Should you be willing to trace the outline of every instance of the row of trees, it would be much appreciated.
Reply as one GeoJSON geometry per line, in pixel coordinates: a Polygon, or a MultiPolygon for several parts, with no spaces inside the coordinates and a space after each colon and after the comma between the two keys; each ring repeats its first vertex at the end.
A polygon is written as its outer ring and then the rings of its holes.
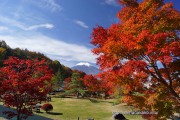
{"type": "Polygon", "coordinates": [[[11,118],[17,115],[17,119],[20,120],[27,117],[32,114],[29,110],[34,105],[41,101],[45,100],[47,94],[52,91],[57,90],[61,87],[64,86],[66,93],[75,94],[79,97],[80,96],[90,96],[94,95],[99,96],[100,94],[104,94],[106,98],[108,96],[112,93],[112,84],[109,82],[101,80],[103,77],[101,75],[97,76],[87,75],[83,72],[75,70],[73,71],[68,68],[64,71],[64,66],[59,63],[59,61],[53,61],[49,65],[49,61],[44,59],[39,60],[37,59],[21,59],[17,57],[10,57],[4,60],[1,68],[0,69],[0,98],[3,99],[4,105],[7,107],[14,107],[16,112],[8,111],[3,112],[8,115],[8,118],[11,118]]]}
{"type": "Polygon", "coordinates": [[[143,110],[158,111],[158,119],[164,119],[170,116],[175,112],[180,112],[180,44],[180,40],[179,36],[180,30],[180,12],[173,8],[173,3],[164,3],[164,0],[143,0],[142,2],[138,2],[138,0],[118,0],[122,7],[122,8],[117,15],[119,22],[115,24],[113,24],[108,28],[104,28],[101,26],[97,26],[93,31],[91,36],[92,40],[91,43],[96,47],[91,51],[95,54],[99,56],[97,60],[97,65],[98,63],[103,71],[104,69],[104,75],[113,83],[119,86],[123,93],[123,100],[129,104],[133,105],[143,110]]]}
{"type": "Polygon", "coordinates": [[[112,86],[113,87],[112,83],[104,80],[100,79],[101,76],[99,75],[95,76],[91,75],[87,75],[84,73],[80,71],[74,71],[74,72],[71,77],[65,79],[64,84],[65,85],[64,87],[66,91],[66,94],[76,95],[78,99],[81,95],[81,97],[99,97],[103,95],[104,95],[105,98],[112,94],[113,92],[112,86]]]}
{"type": "Polygon", "coordinates": [[[0,71],[0,92],[7,105],[15,105],[21,108],[16,110],[22,112],[24,103],[20,105],[12,101],[19,101],[18,96],[24,100],[24,95],[27,99],[26,93],[31,92],[33,97],[37,96],[36,93],[45,95],[49,90],[48,83],[52,75],[50,72],[49,67],[51,67],[55,76],[53,78],[53,84],[56,85],[56,83],[61,84],[65,79],[65,85],[69,92],[74,93],[78,95],[86,93],[103,92],[106,94],[112,93],[113,89],[119,87],[123,96],[123,101],[138,108],[143,110],[158,111],[158,119],[164,119],[170,116],[175,112],[180,112],[180,54],[180,40],[179,36],[180,30],[180,12],[173,8],[173,3],[164,3],[164,0],[144,0],[139,3],[138,0],[118,0],[122,7],[122,8],[117,15],[120,23],[113,24],[108,28],[104,28],[101,26],[94,28],[91,36],[92,40],[91,43],[96,47],[91,51],[98,56],[97,63],[104,72],[95,77],[78,72],[73,72],[56,61],[50,61],[46,58],[47,63],[41,59],[44,56],[39,57],[35,57],[35,59],[28,58],[24,58],[22,53],[17,48],[16,52],[12,51],[7,45],[1,42],[0,53],[0,57],[1,59],[0,64],[2,67],[0,71]],[[20,88],[19,84],[26,87],[30,84],[38,86],[39,87],[33,87],[32,91],[27,91],[24,88],[25,94],[20,88]],[[14,58],[6,59],[10,56],[15,56],[19,54],[22,59],[14,58]],[[32,69],[37,69],[37,73],[32,69]],[[11,87],[15,87],[15,89],[10,89],[11,87]],[[5,61],[3,66],[3,61],[5,61]]]}
{"type": "Polygon", "coordinates": [[[4,41],[0,41],[0,60],[1,64],[0,65],[0,99],[2,99],[6,107],[14,107],[16,112],[8,111],[3,112],[8,115],[8,119],[16,116],[18,120],[25,118],[32,114],[29,110],[34,105],[41,101],[45,100],[47,94],[53,91],[56,91],[64,87],[67,93],[76,94],[78,98],[80,96],[90,96],[94,95],[99,96],[100,94],[104,94],[106,98],[108,96],[112,93],[112,84],[109,82],[101,80],[102,75],[97,76],[87,75],[83,72],[75,70],[74,71],[69,68],[62,65],[57,60],[53,61],[48,58],[40,53],[33,52],[26,50],[22,50],[18,48],[12,50],[4,41]]]}

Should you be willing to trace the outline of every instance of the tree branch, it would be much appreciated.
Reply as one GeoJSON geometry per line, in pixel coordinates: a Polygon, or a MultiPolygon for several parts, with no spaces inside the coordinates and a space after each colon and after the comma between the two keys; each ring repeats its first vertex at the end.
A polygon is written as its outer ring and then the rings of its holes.
{"type": "Polygon", "coordinates": [[[172,86],[172,80],[170,76],[169,71],[165,63],[162,63],[162,65],[163,65],[165,70],[170,83],[171,84],[169,84],[171,88],[172,86]]]}

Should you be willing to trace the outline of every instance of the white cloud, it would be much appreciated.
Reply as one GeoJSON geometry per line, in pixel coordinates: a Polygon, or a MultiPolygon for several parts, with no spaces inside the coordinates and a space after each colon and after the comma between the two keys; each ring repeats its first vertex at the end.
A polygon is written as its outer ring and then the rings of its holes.
{"type": "MultiPolygon", "coordinates": [[[[14,19],[11,19],[7,17],[1,16],[0,17],[0,22],[8,24],[10,26],[14,26],[21,29],[22,30],[26,30],[24,31],[31,30],[35,30],[39,28],[42,28],[51,29],[55,26],[54,25],[49,23],[41,24],[32,25],[30,26],[26,25],[23,23],[14,19]]],[[[1,28],[4,29],[8,29],[6,28],[1,28]]]]}
{"type": "Polygon", "coordinates": [[[35,30],[39,28],[44,28],[51,29],[55,26],[52,24],[47,23],[45,24],[33,25],[28,27],[22,26],[21,25],[21,29],[26,30],[35,30]]]}
{"type": "Polygon", "coordinates": [[[16,48],[18,47],[22,49],[24,49],[26,48],[31,51],[34,51],[43,53],[52,59],[57,59],[67,61],[78,61],[76,62],[86,61],[91,63],[95,63],[95,58],[97,57],[92,54],[90,49],[84,46],[79,46],[81,45],[67,43],[59,40],[48,37],[43,35],[29,36],[23,36],[25,37],[19,36],[6,36],[0,35],[0,38],[1,40],[5,40],[8,45],[12,48],[16,48]]]}
{"type": "Polygon", "coordinates": [[[10,18],[2,16],[0,16],[0,22],[10,25],[10,26],[14,26],[18,27],[23,26],[22,23],[19,22],[10,18]]]}
{"type": "Polygon", "coordinates": [[[53,0],[44,0],[47,4],[47,6],[51,8],[52,11],[61,10],[63,8],[53,0]]]}
{"type": "Polygon", "coordinates": [[[0,31],[5,31],[9,30],[9,28],[4,26],[0,26],[0,31]]]}
{"type": "Polygon", "coordinates": [[[54,1],[56,0],[34,0],[29,2],[33,2],[35,6],[36,5],[37,5],[41,7],[46,8],[52,11],[53,12],[62,10],[62,8],[59,4],[54,1]]]}
{"type": "Polygon", "coordinates": [[[90,28],[82,21],[78,20],[74,20],[75,23],[80,26],[87,29],[88,28],[90,28]]]}
{"type": "Polygon", "coordinates": [[[105,0],[104,3],[108,5],[117,6],[118,4],[117,5],[117,0],[105,0]]]}

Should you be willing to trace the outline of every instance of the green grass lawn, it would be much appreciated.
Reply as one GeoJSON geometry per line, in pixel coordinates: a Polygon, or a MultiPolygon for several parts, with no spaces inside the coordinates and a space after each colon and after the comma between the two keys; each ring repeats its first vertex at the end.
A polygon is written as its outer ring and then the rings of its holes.
{"type": "MultiPolygon", "coordinates": [[[[112,112],[125,112],[133,110],[130,107],[123,104],[113,106],[114,100],[105,100],[85,99],[67,98],[52,98],[52,102],[49,102],[53,105],[54,109],[53,109],[50,114],[45,112],[42,110],[41,109],[41,113],[34,113],[37,115],[49,118],[56,120],[78,120],[78,118],[79,116],[79,120],[87,120],[87,118],[94,118],[94,120],[112,120],[112,112]]],[[[141,116],[142,115],[125,115],[126,118],[130,120],[143,120],[141,116]]]]}
{"type": "MultiPolygon", "coordinates": [[[[89,118],[94,118],[94,120],[112,120],[112,112],[129,112],[133,110],[131,107],[124,104],[114,105],[112,104],[116,103],[116,100],[112,99],[105,100],[103,99],[85,99],[67,98],[52,98],[52,100],[50,103],[54,106],[53,111],[49,112],[51,113],[47,113],[44,111],[42,109],[40,113],[33,113],[36,114],[28,118],[28,120],[71,120],[78,120],[78,116],[79,118],[79,120],[86,120],[89,118]]],[[[140,116],[142,115],[124,115],[127,119],[132,120],[145,120],[140,116]]],[[[2,105],[2,102],[0,102],[1,108],[0,106],[0,111],[5,110],[2,105]]],[[[0,115],[0,120],[3,118],[5,117],[3,116],[1,116],[1,112],[0,115]]]]}

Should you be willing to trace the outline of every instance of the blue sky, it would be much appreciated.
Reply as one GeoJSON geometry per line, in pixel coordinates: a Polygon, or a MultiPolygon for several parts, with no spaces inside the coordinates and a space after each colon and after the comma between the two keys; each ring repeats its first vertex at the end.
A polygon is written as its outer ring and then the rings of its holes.
{"type": "MultiPolygon", "coordinates": [[[[96,56],[95,56],[90,52],[93,47],[90,43],[91,40],[90,37],[93,27],[96,27],[96,25],[100,25],[106,27],[110,26],[113,23],[117,22],[116,14],[121,8],[116,2],[116,0],[1,0],[0,5],[0,40],[5,40],[8,45],[12,48],[19,48],[23,49],[27,48],[28,50],[35,51],[43,53],[47,56],[54,60],[59,60],[63,64],[67,66],[71,67],[80,62],[88,62],[95,65],[96,59],[95,61],[96,56]]],[[[175,8],[179,9],[180,1],[178,0],[172,0],[175,4],[175,8]]],[[[171,1],[167,0],[165,1],[171,1]]]]}

